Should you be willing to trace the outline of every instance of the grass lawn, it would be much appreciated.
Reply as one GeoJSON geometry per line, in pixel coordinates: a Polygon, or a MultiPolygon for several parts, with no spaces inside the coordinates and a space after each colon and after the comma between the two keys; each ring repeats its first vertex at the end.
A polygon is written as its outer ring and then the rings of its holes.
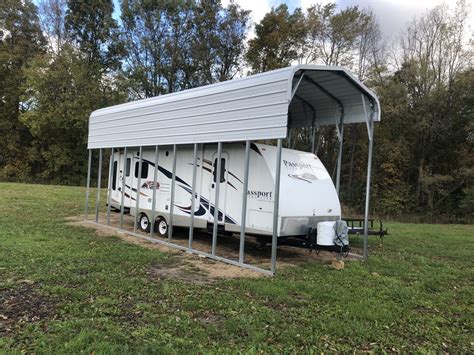
{"type": "Polygon", "coordinates": [[[123,242],[118,238],[97,236],[92,229],[74,227],[64,222],[65,217],[83,213],[84,188],[0,183],[0,349],[33,352],[86,352],[90,353],[127,352],[230,352],[373,351],[474,352],[473,315],[474,286],[474,225],[439,225],[389,224],[389,235],[382,249],[375,238],[370,241],[370,262],[348,262],[343,270],[336,270],[315,261],[295,267],[284,268],[275,278],[224,280],[206,284],[196,284],[172,279],[162,280],[150,278],[150,265],[180,262],[178,257],[123,242]]]}

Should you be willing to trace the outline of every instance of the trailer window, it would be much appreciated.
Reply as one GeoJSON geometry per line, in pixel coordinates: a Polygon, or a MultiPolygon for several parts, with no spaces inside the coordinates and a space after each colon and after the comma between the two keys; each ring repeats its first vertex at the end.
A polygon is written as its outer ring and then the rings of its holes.
{"type": "Polygon", "coordinates": [[[131,160],[132,159],[128,158],[126,160],[126,176],[128,177],[130,176],[131,160]]]}
{"type": "MultiPolygon", "coordinates": [[[[220,183],[225,182],[225,158],[221,158],[221,166],[220,179],[220,183]]],[[[214,166],[213,177],[213,181],[216,182],[217,166],[217,157],[214,161],[213,168],[214,166]]]]}
{"type": "Polygon", "coordinates": [[[112,188],[114,190],[116,190],[118,176],[117,175],[117,171],[118,167],[117,165],[117,161],[114,161],[113,167],[113,171],[112,188]]]}
{"type": "MultiPolygon", "coordinates": [[[[148,163],[146,163],[142,162],[142,167],[141,178],[147,178],[148,176],[148,163]]],[[[136,162],[135,165],[135,172],[134,174],[135,178],[138,178],[139,164],[139,162],[136,162]]]]}

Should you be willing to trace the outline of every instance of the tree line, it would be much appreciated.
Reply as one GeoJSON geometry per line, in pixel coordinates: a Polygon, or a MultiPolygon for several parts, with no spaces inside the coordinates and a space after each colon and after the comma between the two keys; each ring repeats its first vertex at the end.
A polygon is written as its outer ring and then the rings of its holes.
{"type": "MultiPolygon", "coordinates": [[[[255,36],[249,39],[250,12],[231,1],[226,7],[217,0],[121,0],[118,20],[114,16],[114,3],[110,0],[42,0],[36,5],[30,0],[3,0],[0,7],[0,180],[68,184],[83,184],[87,168],[87,140],[88,118],[92,110],[128,101],[151,97],[301,63],[345,66],[379,95],[382,107],[382,121],[376,124],[373,181],[373,209],[379,215],[395,217],[417,216],[421,219],[456,221],[471,221],[474,216],[473,94],[472,43],[467,36],[468,6],[460,0],[454,8],[441,5],[412,20],[394,42],[388,43],[383,39],[376,16],[369,10],[354,6],[338,9],[336,4],[318,5],[292,11],[284,4],[272,8],[255,27],[255,36]]],[[[364,201],[367,158],[367,130],[362,124],[345,127],[340,200],[354,214],[359,212],[364,201]]],[[[335,174],[338,143],[334,127],[320,127],[317,133],[317,153],[331,174],[335,174]]],[[[310,150],[310,131],[302,128],[291,130],[286,144],[296,149],[310,150]]]]}

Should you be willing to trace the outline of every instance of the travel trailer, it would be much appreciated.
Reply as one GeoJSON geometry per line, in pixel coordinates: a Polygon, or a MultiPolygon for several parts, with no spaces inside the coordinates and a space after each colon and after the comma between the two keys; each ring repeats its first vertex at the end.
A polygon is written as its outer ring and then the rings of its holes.
{"type": "MultiPolygon", "coordinates": [[[[174,205],[171,209],[171,190],[172,184],[173,146],[159,146],[157,178],[154,182],[155,156],[155,147],[143,147],[141,176],[139,180],[139,148],[128,148],[125,157],[123,148],[114,150],[110,200],[112,208],[121,209],[122,189],[124,189],[123,208],[133,216],[138,215],[138,226],[141,230],[149,232],[152,224],[151,219],[155,216],[154,230],[161,236],[167,236],[171,210],[173,214],[173,225],[186,227],[190,226],[194,149],[193,145],[184,145],[177,148],[174,205]],[[154,213],[152,213],[153,191],[156,187],[156,199],[154,213]],[[139,211],[135,209],[139,198],[139,211]],[[140,189],[136,188],[140,179],[140,189]]],[[[318,222],[337,220],[341,219],[341,210],[337,192],[329,174],[320,160],[314,154],[288,149],[282,149],[281,162],[278,237],[305,235],[310,228],[315,228],[318,222]]],[[[195,228],[206,229],[214,223],[215,189],[219,184],[218,223],[220,232],[235,233],[240,231],[243,200],[245,155],[246,147],[245,142],[223,144],[221,159],[221,174],[217,177],[217,144],[199,144],[197,154],[194,224],[195,228]]],[[[271,236],[273,225],[275,170],[277,155],[277,147],[263,144],[251,143],[250,150],[245,232],[258,236],[271,236]]]]}

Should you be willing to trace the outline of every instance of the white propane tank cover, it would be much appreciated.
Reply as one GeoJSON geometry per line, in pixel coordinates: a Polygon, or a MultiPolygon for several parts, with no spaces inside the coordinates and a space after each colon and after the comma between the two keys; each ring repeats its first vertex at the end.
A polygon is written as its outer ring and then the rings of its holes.
{"type": "Polygon", "coordinates": [[[334,226],[335,222],[333,221],[326,221],[322,222],[317,223],[317,243],[318,245],[327,246],[333,246],[334,244],[335,233],[334,226]]]}

